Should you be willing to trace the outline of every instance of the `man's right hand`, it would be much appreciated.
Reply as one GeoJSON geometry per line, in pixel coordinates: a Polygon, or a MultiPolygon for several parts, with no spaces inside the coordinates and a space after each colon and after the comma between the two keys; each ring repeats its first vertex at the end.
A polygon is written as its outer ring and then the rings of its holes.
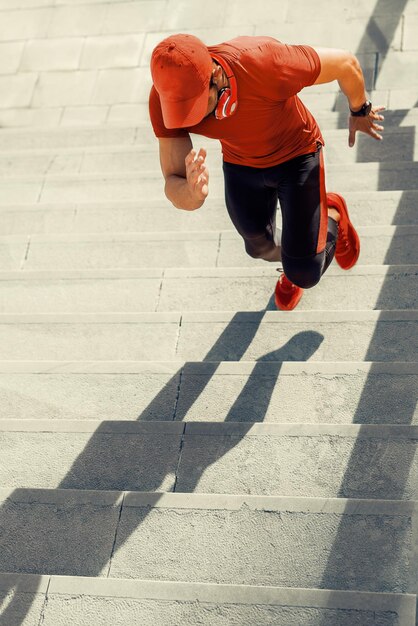
{"type": "Polygon", "coordinates": [[[349,119],[348,123],[349,129],[349,147],[353,147],[355,144],[355,138],[356,132],[362,132],[367,134],[377,140],[383,140],[381,133],[385,128],[378,123],[385,119],[381,113],[385,108],[384,106],[378,106],[372,108],[368,116],[360,117],[349,115],[349,119]]]}
{"type": "Polygon", "coordinates": [[[191,194],[199,203],[203,203],[208,195],[209,172],[205,162],[207,154],[207,151],[201,147],[198,153],[193,149],[188,153],[185,159],[186,172],[186,176],[189,188],[191,194]]]}

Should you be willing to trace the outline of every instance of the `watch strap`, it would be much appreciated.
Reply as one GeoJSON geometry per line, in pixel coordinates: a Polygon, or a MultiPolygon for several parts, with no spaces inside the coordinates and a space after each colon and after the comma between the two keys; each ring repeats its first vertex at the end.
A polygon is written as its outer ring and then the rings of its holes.
{"type": "Polygon", "coordinates": [[[350,107],[350,112],[352,116],[357,117],[364,117],[368,116],[371,110],[372,106],[372,104],[370,100],[366,100],[366,101],[358,111],[353,111],[350,107]]]}

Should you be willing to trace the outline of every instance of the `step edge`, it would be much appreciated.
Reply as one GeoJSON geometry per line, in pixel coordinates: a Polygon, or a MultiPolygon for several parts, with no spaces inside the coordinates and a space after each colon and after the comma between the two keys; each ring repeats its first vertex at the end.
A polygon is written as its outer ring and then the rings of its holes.
{"type": "Polygon", "coordinates": [[[95,420],[91,419],[81,420],[62,419],[58,420],[36,419],[7,419],[0,419],[0,433],[62,434],[67,433],[112,434],[143,435],[160,435],[193,437],[197,436],[214,437],[237,437],[241,440],[248,437],[299,438],[321,438],[325,437],[355,439],[362,439],[418,440],[418,425],[404,424],[380,424],[376,423],[354,424],[298,422],[294,423],[286,422],[265,423],[255,422],[236,423],[203,421],[195,422],[158,420],[154,421],[119,420],[95,420]]]}
{"type": "Polygon", "coordinates": [[[105,361],[88,361],[16,360],[5,360],[0,362],[0,374],[30,374],[39,375],[86,374],[165,374],[169,375],[178,374],[182,371],[184,376],[215,375],[227,376],[246,375],[266,375],[277,376],[277,367],[280,362],[280,376],[317,375],[356,375],[363,373],[371,375],[389,374],[395,376],[418,375],[418,361],[391,361],[387,362],[375,361],[286,361],[279,362],[239,361],[105,361]]]}
{"type": "Polygon", "coordinates": [[[418,309],[406,310],[392,310],[321,310],[285,312],[281,311],[214,311],[189,311],[129,313],[120,312],[102,313],[39,313],[35,314],[17,313],[12,315],[0,313],[0,324],[114,324],[134,324],[188,323],[300,323],[307,322],[311,323],[372,322],[418,321],[418,309]]]}
{"type": "MultiPolygon", "coordinates": [[[[162,278],[166,280],[202,278],[202,279],[211,278],[278,278],[277,269],[273,267],[241,267],[237,266],[225,267],[205,267],[197,268],[165,267],[161,266],[152,268],[123,268],[73,269],[52,270],[46,269],[0,270],[0,281],[8,282],[33,281],[99,280],[103,279],[116,280],[123,279],[142,280],[162,278]]],[[[327,276],[335,276],[347,278],[351,276],[383,276],[405,274],[413,276],[418,275],[418,264],[381,265],[375,264],[359,264],[352,268],[348,275],[338,267],[331,267],[327,272],[327,276]]]]}
{"type": "Polygon", "coordinates": [[[90,505],[135,508],[149,507],[163,509],[219,510],[237,511],[244,508],[267,512],[280,512],[347,515],[386,515],[394,517],[411,517],[415,520],[418,509],[418,500],[397,500],[338,498],[323,498],[298,496],[270,496],[208,493],[199,494],[195,493],[167,492],[158,491],[150,492],[106,490],[92,490],[32,488],[0,488],[0,502],[27,503],[90,505]]]}
{"type": "Polygon", "coordinates": [[[8,590],[12,586],[18,589],[18,593],[37,593],[49,596],[56,595],[78,595],[108,598],[121,598],[137,600],[145,599],[154,600],[231,604],[283,606],[340,609],[387,611],[393,610],[397,612],[400,626],[413,626],[415,618],[416,595],[381,592],[373,592],[263,586],[201,583],[197,582],[164,581],[137,579],[93,578],[92,577],[24,574],[2,573],[0,577],[0,590],[8,590]]]}

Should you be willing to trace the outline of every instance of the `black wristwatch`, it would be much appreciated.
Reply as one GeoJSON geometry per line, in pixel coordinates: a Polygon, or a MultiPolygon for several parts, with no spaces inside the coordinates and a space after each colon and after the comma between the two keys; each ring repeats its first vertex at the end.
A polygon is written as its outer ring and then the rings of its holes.
{"type": "Polygon", "coordinates": [[[366,101],[358,111],[353,111],[350,107],[350,112],[352,116],[357,117],[364,117],[368,116],[370,112],[372,107],[372,103],[368,100],[366,100],[366,101]]]}

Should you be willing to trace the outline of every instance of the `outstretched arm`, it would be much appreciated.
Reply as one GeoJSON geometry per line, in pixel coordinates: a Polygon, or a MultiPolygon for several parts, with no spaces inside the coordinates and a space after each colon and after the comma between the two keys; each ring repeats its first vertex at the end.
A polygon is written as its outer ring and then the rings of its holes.
{"type": "MultiPolygon", "coordinates": [[[[348,100],[349,106],[352,111],[358,111],[368,99],[365,87],[363,73],[358,59],[351,53],[344,50],[328,48],[315,48],[321,63],[321,70],[315,84],[320,84],[330,82],[337,80],[343,93],[345,94],[348,100]]],[[[349,116],[349,144],[351,148],[355,142],[355,135],[357,131],[363,132],[378,140],[382,139],[381,131],[383,131],[383,127],[378,123],[384,119],[380,113],[386,107],[380,106],[373,107],[367,117],[361,117],[349,116]]]]}

